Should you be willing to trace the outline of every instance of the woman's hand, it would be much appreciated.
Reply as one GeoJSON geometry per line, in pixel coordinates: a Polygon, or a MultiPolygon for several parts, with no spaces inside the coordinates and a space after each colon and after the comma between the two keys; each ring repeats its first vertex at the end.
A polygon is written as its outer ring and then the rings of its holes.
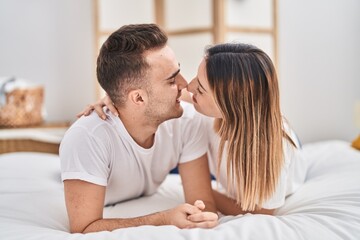
{"type": "Polygon", "coordinates": [[[204,228],[211,228],[215,227],[218,223],[218,215],[212,212],[204,212],[201,210],[205,209],[205,204],[201,200],[197,200],[193,205],[185,203],[178,206],[165,212],[165,222],[171,225],[174,225],[180,228],[197,228],[195,227],[204,228]]]}
{"type": "Polygon", "coordinates": [[[106,116],[103,110],[103,107],[106,106],[115,116],[119,116],[118,110],[116,108],[108,95],[107,95],[101,99],[93,104],[89,104],[84,110],[76,115],[79,119],[82,116],[88,116],[94,109],[101,119],[102,118],[104,121],[106,118],[106,116]]]}

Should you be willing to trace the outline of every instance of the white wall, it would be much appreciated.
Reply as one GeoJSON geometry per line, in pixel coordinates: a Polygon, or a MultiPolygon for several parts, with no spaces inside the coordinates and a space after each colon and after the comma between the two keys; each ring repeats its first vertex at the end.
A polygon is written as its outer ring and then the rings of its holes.
{"type": "Polygon", "coordinates": [[[0,0],[0,76],[14,76],[28,79],[32,82],[44,85],[45,89],[45,105],[47,113],[47,120],[52,121],[74,120],[76,114],[87,104],[94,101],[96,95],[94,81],[94,46],[92,1],[86,0],[0,0]]]}
{"type": "MultiPolygon", "coordinates": [[[[299,135],[303,142],[308,142],[326,139],[342,139],[350,141],[360,132],[355,126],[354,118],[355,104],[360,101],[360,0],[341,0],[291,1],[279,0],[279,70],[283,111],[299,135]]],[[[16,76],[26,78],[44,84],[46,89],[46,107],[49,120],[75,120],[75,114],[87,104],[95,100],[94,57],[94,47],[92,1],[86,0],[0,0],[0,76],[16,76]]],[[[185,58],[181,52],[178,57],[185,58]]]]}
{"type": "Polygon", "coordinates": [[[338,0],[295,1],[279,0],[279,71],[281,82],[282,105],[284,113],[297,131],[303,142],[308,142],[326,139],[341,139],[350,141],[356,137],[360,132],[355,126],[355,105],[360,99],[360,0],[338,0]]]}

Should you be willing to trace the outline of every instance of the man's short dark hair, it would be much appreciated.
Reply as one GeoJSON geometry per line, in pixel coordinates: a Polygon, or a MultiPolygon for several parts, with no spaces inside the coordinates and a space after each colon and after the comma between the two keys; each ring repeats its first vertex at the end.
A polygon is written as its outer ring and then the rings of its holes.
{"type": "Polygon", "coordinates": [[[149,66],[145,59],[144,54],[145,51],[151,50],[164,47],[166,44],[168,39],[165,32],[160,29],[156,24],[134,24],[123,26],[109,36],[108,38],[102,46],[97,61],[97,77],[101,86],[107,93],[113,102],[118,106],[122,105],[126,101],[126,97],[129,91],[146,86],[147,82],[145,80],[149,66]]]}

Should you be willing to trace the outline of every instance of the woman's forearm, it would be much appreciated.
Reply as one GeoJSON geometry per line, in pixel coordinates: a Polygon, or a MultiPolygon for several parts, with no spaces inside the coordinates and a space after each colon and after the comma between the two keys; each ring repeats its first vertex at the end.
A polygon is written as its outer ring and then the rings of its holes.
{"type": "Polygon", "coordinates": [[[235,200],[215,190],[213,190],[213,194],[216,204],[217,209],[223,214],[226,215],[236,215],[249,213],[258,214],[262,214],[273,215],[274,211],[274,209],[266,209],[262,208],[254,211],[243,211],[239,205],[238,204],[237,205],[235,200]]]}

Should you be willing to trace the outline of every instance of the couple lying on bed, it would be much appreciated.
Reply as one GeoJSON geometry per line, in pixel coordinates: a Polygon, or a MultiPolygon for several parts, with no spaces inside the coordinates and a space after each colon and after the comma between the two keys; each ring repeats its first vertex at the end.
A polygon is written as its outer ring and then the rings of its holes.
{"type": "Polygon", "coordinates": [[[285,197],[295,191],[304,182],[306,166],[293,133],[282,117],[280,110],[277,76],[270,58],[262,51],[254,46],[242,44],[220,44],[208,48],[199,66],[197,76],[188,84],[180,73],[180,68],[172,49],[167,47],[167,35],[154,24],[125,25],[109,37],[103,45],[97,60],[97,75],[99,83],[108,95],[93,106],[91,105],[80,114],[88,115],[94,108],[101,118],[95,113],[77,120],[64,136],[60,149],[62,177],[71,232],[92,232],[144,225],[174,225],[180,228],[212,228],[218,224],[218,211],[228,216],[246,213],[273,214],[275,210],[284,204],[285,197]],[[170,171],[177,166],[181,176],[186,203],[168,210],[134,218],[103,219],[103,206],[154,193],[170,171]],[[210,171],[226,190],[221,192],[211,189],[210,171]],[[179,101],[184,88],[192,93],[192,105],[179,101]],[[104,104],[109,108],[102,111],[104,104]]]}

